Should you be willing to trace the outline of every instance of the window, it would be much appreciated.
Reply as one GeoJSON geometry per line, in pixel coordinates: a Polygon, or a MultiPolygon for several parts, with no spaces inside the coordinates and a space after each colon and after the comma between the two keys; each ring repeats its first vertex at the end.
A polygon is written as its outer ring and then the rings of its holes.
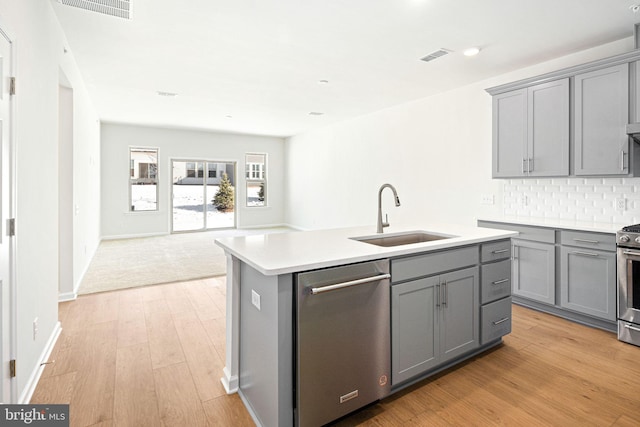
{"type": "Polygon", "coordinates": [[[266,154],[247,154],[245,159],[246,167],[246,203],[248,207],[259,206],[266,206],[266,189],[267,185],[266,178],[266,154]]]}
{"type": "Polygon", "coordinates": [[[208,166],[208,178],[216,178],[217,176],[217,165],[215,164],[208,163],[207,168],[208,166]]]}
{"type": "Polygon", "coordinates": [[[129,181],[130,193],[130,211],[153,211],[157,210],[158,187],[157,183],[158,167],[158,150],[145,148],[130,148],[129,159],[130,176],[129,181]]]}

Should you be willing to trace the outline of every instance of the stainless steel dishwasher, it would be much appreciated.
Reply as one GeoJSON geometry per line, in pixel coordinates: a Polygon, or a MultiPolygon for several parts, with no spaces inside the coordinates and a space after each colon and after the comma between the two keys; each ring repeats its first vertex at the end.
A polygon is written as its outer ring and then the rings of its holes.
{"type": "Polygon", "coordinates": [[[295,415],[296,425],[302,427],[323,425],[388,395],[390,390],[390,280],[388,259],[296,274],[296,363],[296,404],[295,415]]]}

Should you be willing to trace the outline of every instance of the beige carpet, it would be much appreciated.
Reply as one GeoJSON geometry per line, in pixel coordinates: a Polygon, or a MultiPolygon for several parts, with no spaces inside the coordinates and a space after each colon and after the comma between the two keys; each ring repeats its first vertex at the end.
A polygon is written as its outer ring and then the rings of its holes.
{"type": "Polygon", "coordinates": [[[114,240],[108,240],[101,242],[91,263],[80,285],[78,294],[87,294],[112,290],[156,284],[190,280],[226,274],[226,258],[222,249],[214,243],[214,238],[238,235],[259,234],[292,231],[286,228],[270,228],[266,229],[210,231],[204,232],[175,234],[164,236],[114,240]]]}

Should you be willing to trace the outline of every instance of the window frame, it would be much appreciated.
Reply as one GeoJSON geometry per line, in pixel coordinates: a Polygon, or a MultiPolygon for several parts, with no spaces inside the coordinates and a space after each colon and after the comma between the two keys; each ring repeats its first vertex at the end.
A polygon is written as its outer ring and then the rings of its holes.
{"type": "Polygon", "coordinates": [[[130,146],[128,148],[128,161],[129,165],[128,178],[128,207],[127,211],[130,213],[151,212],[159,212],[159,192],[160,182],[159,177],[160,151],[158,147],[130,146]],[[151,181],[150,184],[155,184],[155,209],[135,209],[133,198],[133,186],[141,184],[133,182],[142,178],[136,176],[136,172],[140,174],[140,164],[146,164],[147,175],[144,179],[151,181]],[[136,162],[133,156],[133,152],[144,152],[155,153],[155,163],[149,162],[136,162]],[[155,165],[155,172],[151,165],[155,165]]]}
{"type": "Polygon", "coordinates": [[[261,208],[268,207],[268,153],[247,152],[249,153],[245,153],[245,206],[248,208],[261,208]],[[262,184],[264,196],[262,203],[258,202],[255,204],[250,204],[249,199],[249,186],[254,186],[257,184],[262,184]],[[251,156],[262,156],[264,160],[260,163],[252,162],[248,161],[251,156]]]}

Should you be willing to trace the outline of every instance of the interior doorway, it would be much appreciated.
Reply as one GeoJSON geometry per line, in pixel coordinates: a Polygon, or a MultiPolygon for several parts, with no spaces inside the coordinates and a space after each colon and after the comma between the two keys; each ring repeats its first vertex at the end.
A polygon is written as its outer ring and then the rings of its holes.
{"type": "Polygon", "coordinates": [[[201,231],[215,229],[227,229],[236,227],[236,199],[235,195],[236,181],[236,162],[193,160],[172,160],[172,232],[201,231]],[[228,206],[215,205],[214,198],[221,189],[233,195],[232,200],[228,206]]]}

